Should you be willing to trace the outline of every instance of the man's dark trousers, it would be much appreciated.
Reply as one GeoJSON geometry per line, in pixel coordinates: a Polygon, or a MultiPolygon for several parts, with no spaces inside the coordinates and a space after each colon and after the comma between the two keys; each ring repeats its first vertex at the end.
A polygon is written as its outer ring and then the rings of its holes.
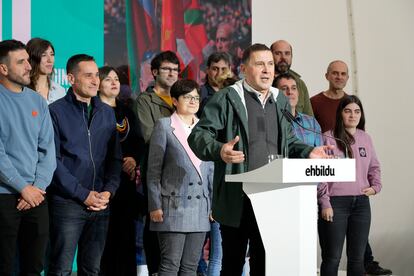
{"type": "Polygon", "coordinates": [[[5,276],[13,275],[15,268],[14,264],[17,247],[19,248],[19,267],[20,275],[40,275],[44,266],[44,259],[49,233],[49,224],[48,205],[46,199],[38,206],[24,211],[20,211],[16,208],[20,197],[18,194],[0,194],[0,275],[5,276]]]}
{"type": "Polygon", "coordinates": [[[222,238],[222,244],[223,254],[221,276],[227,276],[242,275],[243,267],[246,256],[247,245],[249,242],[250,261],[250,276],[265,276],[265,251],[257,223],[250,200],[245,193],[243,194],[244,198],[243,203],[243,211],[240,226],[237,228],[224,225],[220,225],[220,227],[222,238]]]}

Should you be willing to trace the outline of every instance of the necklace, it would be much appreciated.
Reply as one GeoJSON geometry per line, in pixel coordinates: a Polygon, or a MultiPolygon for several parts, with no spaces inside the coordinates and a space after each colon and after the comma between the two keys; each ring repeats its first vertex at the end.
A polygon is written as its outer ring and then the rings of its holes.
{"type": "Polygon", "coordinates": [[[189,128],[191,128],[194,124],[194,116],[192,116],[191,121],[191,122],[189,125],[186,119],[185,121],[185,117],[184,119],[180,114],[177,113],[178,117],[180,118],[184,125],[188,127],[189,128]]]}

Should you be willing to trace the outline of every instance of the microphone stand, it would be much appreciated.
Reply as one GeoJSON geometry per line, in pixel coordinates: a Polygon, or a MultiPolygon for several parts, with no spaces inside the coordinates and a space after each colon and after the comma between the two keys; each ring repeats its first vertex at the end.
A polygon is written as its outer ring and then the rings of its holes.
{"type": "Polygon", "coordinates": [[[333,136],[327,135],[321,132],[305,127],[300,123],[298,121],[286,108],[285,109],[281,109],[281,111],[284,116],[291,124],[295,123],[300,127],[305,130],[310,131],[316,134],[329,138],[334,139],[337,141],[341,142],[345,147],[345,158],[349,158],[347,143],[343,140],[333,136]]]}

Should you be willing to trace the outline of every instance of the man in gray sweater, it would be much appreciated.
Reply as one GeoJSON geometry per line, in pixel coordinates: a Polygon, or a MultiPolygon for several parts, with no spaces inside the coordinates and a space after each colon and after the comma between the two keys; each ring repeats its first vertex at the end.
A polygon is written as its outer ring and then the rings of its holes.
{"type": "Polygon", "coordinates": [[[0,41],[0,261],[0,275],[12,275],[17,244],[19,245],[20,271],[21,275],[39,275],[43,269],[44,256],[48,237],[48,208],[45,196],[46,187],[50,184],[56,165],[56,161],[53,129],[46,101],[36,92],[26,87],[30,82],[30,71],[29,56],[25,49],[25,45],[19,41],[13,40],[0,41]]]}

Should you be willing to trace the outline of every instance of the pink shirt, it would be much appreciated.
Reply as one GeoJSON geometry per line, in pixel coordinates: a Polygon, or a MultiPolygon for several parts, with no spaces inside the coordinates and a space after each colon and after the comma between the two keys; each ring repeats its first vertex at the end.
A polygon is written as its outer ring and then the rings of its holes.
{"type": "MultiPolygon", "coordinates": [[[[318,187],[318,202],[322,209],[331,208],[330,200],[330,196],[348,196],[363,195],[362,190],[371,186],[378,194],[380,191],[382,186],[381,181],[381,174],[380,165],[375,152],[371,138],[367,133],[358,129],[354,135],[355,143],[351,147],[356,163],[356,182],[327,182],[321,183],[318,187]]],[[[324,144],[337,146],[335,139],[324,137],[324,144]]],[[[337,148],[335,148],[333,155],[344,157],[344,153],[337,148]]],[[[326,134],[333,137],[333,133],[330,131],[324,134],[326,134]]]]}

